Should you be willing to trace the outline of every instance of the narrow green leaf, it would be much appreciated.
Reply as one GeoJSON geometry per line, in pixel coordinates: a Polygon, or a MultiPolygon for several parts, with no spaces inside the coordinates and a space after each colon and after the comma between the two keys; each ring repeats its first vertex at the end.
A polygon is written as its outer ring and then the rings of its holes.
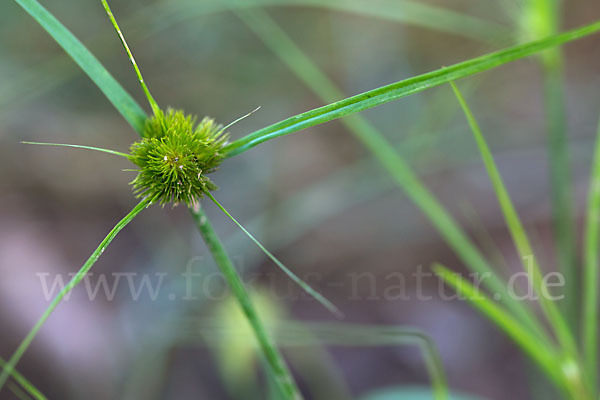
{"type": "Polygon", "coordinates": [[[523,326],[508,313],[457,273],[453,272],[440,264],[436,264],[432,267],[434,271],[444,282],[455,290],[459,295],[463,297],[509,336],[541,367],[559,388],[564,388],[564,378],[560,371],[561,363],[561,359],[554,349],[548,346],[533,335],[523,326]]]}
{"type": "Polygon", "coordinates": [[[129,123],[138,133],[142,134],[146,118],[146,114],[133,98],[129,95],[104,67],[75,36],[36,0],[14,0],[44,28],[73,59],[99,88],[129,123]]]}
{"type": "Polygon", "coordinates": [[[248,231],[218,202],[210,192],[205,193],[238,227],[259,247],[261,251],[269,257],[283,272],[307,293],[314,298],[326,308],[340,319],[344,317],[343,313],[325,297],[316,291],[300,278],[296,275],[269,251],[248,231]]]}
{"type": "Polygon", "coordinates": [[[580,315],[578,293],[580,281],[577,262],[577,237],[576,220],[574,215],[573,190],[569,157],[569,149],[566,116],[566,106],[563,82],[563,59],[561,49],[552,49],[546,52],[542,53],[541,62],[543,73],[543,94],[545,111],[550,192],[552,207],[552,221],[556,246],[555,253],[559,271],[563,274],[565,282],[563,308],[565,316],[570,323],[575,327],[580,315]]]}
{"type": "MultiPolygon", "coordinates": [[[[547,133],[547,143],[550,195],[551,199],[553,232],[556,245],[555,253],[559,271],[563,274],[565,283],[563,290],[564,298],[561,305],[566,319],[575,329],[580,316],[580,309],[578,300],[579,276],[577,269],[576,223],[574,218],[573,191],[571,180],[566,115],[566,106],[563,77],[564,57],[560,48],[554,48],[539,54],[538,60],[542,71],[544,108],[545,108],[545,122],[547,133]]],[[[516,22],[521,29],[524,37],[536,39],[559,33],[563,1],[535,0],[528,0],[523,3],[523,9],[516,22]]]]}
{"type": "Polygon", "coordinates": [[[463,110],[476,142],[494,190],[513,240],[521,257],[524,269],[536,292],[541,306],[557,337],[563,348],[575,358],[577,357],[577,349],[574,338],[570,329],[558,308],[552,300],[548,298],[549,292],[543,281],[542,273],[540,269],[523,225],[514,206],[493,158],[491,151],[488,146],[476,120],[469,107],[454,82],[449,82],[463,110]]]}
{"type": "Polygon", "coordinates": [[[263,142],[364,110],[446,83],[452,80],[456,80],[485,71],[510,62],[594,33],[600,30],[600,21],[560,34],[516,46],[465,61],[457,64],[378,88],[292,117],[254,132],[228,145],[225,149],[229,157],[242,153],[263,142]]]}
{"type": "Polygon", "coordinates": [[[586,369],[592,382],[596,387],[596,375],[598,368],[597,352],[598,348],[598,277],[598,264],[600,232],[600,121],[599,121],[589,186],[587,213],[585,221],[584,246],[583,297],[583,325],[582,329],[583,339],[583,351],[586,369]]]}
{"type": "MultiPolygon", "coordinates": [[[[399,385],[388,387],[378,388],[359,397],[357,400],[431,400],[433,396],[432,390],[429,388],[410,385],[399,385]]],[[[449,400],[484,400],[484,398],[466,394],[453,390],[449,395],[449,400]]]]}
{"type": "Polygon", "coordinates": [[[76,286],[77,286],[89,271],[104,251],[120,231],[140,213],[144,209],[148,207],[152,202],[151,198],[146,198],[141,201],[121,220],[114,227],[95,250],[77,273],[52,301],[42,316],[20,344],[12,356],[4,366],[0,378],[0,390],[3,386],[14,369],[14,368],[30,345],[43,325],[65,296],[76,286]]]}
{"type": "Polygon", "coordinates": [[[164,16],[155,29],[162,29],[175,23],[179,24],[192,18],[222,11],[230,7],[238,9],[251,9],[255,7],[311,7],[348,13],[390,21],[451,34],[481,42],[491,43],[506,42],[514,35],[508,26],[499,24],[494,21],[480,18],[452,10],[452,9],[420,1],[400,0],[370,0],[366,2],[351,0],[252,0],[244,1],[204,0],[201,4],[192,0],[173,3],[159,3],[162,7],[158,9],[152,9],[147,11],[153,15],[160,14],[164,16]]]}

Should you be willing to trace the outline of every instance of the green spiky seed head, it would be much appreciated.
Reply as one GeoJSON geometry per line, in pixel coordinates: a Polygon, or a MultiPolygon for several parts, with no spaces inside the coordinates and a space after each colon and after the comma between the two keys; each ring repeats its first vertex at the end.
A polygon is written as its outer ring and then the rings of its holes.
{"type": "Polygon", "coordinates": [[[206,192],[217,188],[207,175],[216,170],[223,158],[221,150],[228,138],[222,126],[215,123],[213,119],[205,117],[196,125],[196,117],[184,114],[181,110],[167,109],[166,113],[160,111],[147,120],[143,138],[131,145],[129,158],[138,168],[138,175],[131,183],[137,196],[152,196],[163,205],[168,203],[192,205],[198,198],[203,197],[206,192]]]}

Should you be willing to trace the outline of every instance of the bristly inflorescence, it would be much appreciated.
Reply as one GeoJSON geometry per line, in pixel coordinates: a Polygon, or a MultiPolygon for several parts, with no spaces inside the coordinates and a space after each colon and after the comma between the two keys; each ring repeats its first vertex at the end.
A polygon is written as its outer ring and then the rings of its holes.
{"type": "Polygon", "coordinates": [[[221,125],[216,124],[213,119],[205,117],[196,125],[196,116],[186,115],[181,111],[168,108],[166,113],[160,110],[147,120],[143,138],[131,145],[129,160],[139,167],[137,176],[131,183],[137,196],[151,196],[163,205],[170,202],[191,205],[198,199],[203,197],[206,192],[218,188],[207,175],[217,169],[223,158],[222,148],[226,143],[228,136],[221,125]]]}

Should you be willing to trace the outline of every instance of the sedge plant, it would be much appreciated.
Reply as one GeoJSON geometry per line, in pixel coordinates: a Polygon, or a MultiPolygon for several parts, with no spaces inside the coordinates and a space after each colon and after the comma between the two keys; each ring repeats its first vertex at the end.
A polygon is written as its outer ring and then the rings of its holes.
{"type": "MultiPolygon", "coordinates": [[[[207,117],[198,122],[180,110],[160,109],[143,80],[142,75],[107,3],[103,3],[129,57],[152,110],[150,118],[143,110],[81,43],[45,9],[35,0],[14,0],[39,22],[91,78],[130,124],[143,137],[126,153],[84,146],[80,147],[104,151],[127,158],[137,166],[138,175],[133,182],[134,190],[142,200],[111,232],[82,268],[83,273],[91,268],[103,250],[123,227],[145,208],[155,202],[187,205],[205,242],[232,288],[253,330],[273,378],[284,398],[301,398],[300,394],[283,359],[264,328],[231,261],[200,204],[200,198],[208,197],[238,225],[243,228],[217,201],[211,191],[217,188],[207,175],[228,158],[240,154],[268,140],[352,114],[455,80],[479,73],[527,56],[533,55],[594,33],[600,30],[600,21],[563,33],[548,36],[423,74],[338,101],[328,100],[330,104],[292,117],[259,130],[232,142],[228,142],[225,129],[207,117]]],[[[475,271],[492,272],[486,261],[383,137],[366,128],[358,136],[368,149],[374,152],[381,163],[408,192],[458,252],[465,264],[475,271]]],[[[552,304],[543,304],[543,310],[557,337],[563,369],[549,374],[557,385],[569,393],[578,394],[588,390],[579,370],[579,354],[574,338],[564,319],[552,304]]],[[[525,343],[536,341],[549,349],[554,345],[530,309],[504,295],[501,313],[494,311],[503,320],[511,320],[526,334],[525,343]]],[[[0,377],[0,388],[49,315],[67,292],[77,285],[83,276],[80,271],[54,301],[8,362],[0,377]]],[[[332,311],[337,310],[329,302],[297,278],[253,237],[246,232],[259,247],[307,291],[332,311]]],[[[495,276],[490,281],[490,290],[506,291],[501,279],[495,276]]],[[[540,365],[547,366],[555,360],[553,352],[545,355],[538,353],[540,365]]],[[[532,277],[539,290],[543,289],[535,273],[532,277]]],[[[439,390],[437,398],[444,398],[444,390],[439,390]]]]}
{"type": "Polygon", "coordinates": [[[198,124],[195,116],[187,115],[182,111],[169,108],[165,111],[160,108],[147,87],[137,64],[106,0],[101,1],[113,25],[130,60],[153,113],[145,122],[142,139],[132,144],[129,154],[90,146],[47,143],[24,142],[28,144],[75,147],[103,152],[128,158],[136,167],[137,177],[131,182],[135,195],[142,199],[135,208],[115,226],[73,278],[53,300],[48,308],[5,365],[0,376],[0,389],[47,319],[63,299],[85,276],[118,233],[144,209],[155,203],[176,205],[183,204],[190,208],[198,229],[231,288],[252,328],[276,385],[286,399],[299,399],[301,395],[282,357],[260,320],[241,279],[199,203],[206,194],[252,241],[290,277],[302,288],[337,316],[342,316],[341,312],[330,302],[299,278],[270,252],[227,211],[209,192],[218,188],[207,175],[216,170],[224,157],[222,150],[227,142],[226,128],[216,123],[213,119],[205,117],[198,124]]]}

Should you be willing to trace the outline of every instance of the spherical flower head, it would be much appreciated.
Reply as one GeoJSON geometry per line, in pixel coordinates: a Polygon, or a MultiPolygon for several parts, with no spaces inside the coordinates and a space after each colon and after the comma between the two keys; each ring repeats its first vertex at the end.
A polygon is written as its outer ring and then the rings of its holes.
{"type": "Polygon", "coordinates": [[[196,117],[184,114],[181,110],[167,109],[166,113],[160,111],[147,120],[143,138],[131,145],[129,158],[138,168],[138,174],[132,182],[136,196],[140,197],[145,196],[153,197],[163,205],[168,203],[192,205],[198,198],[203,198],[206,191],[218,189],[207,175],[216,170],[223,158],[221,150],[228,138],[221,125],[216,124],[213,119],[205,117],[196,125],[196,117]]]}

